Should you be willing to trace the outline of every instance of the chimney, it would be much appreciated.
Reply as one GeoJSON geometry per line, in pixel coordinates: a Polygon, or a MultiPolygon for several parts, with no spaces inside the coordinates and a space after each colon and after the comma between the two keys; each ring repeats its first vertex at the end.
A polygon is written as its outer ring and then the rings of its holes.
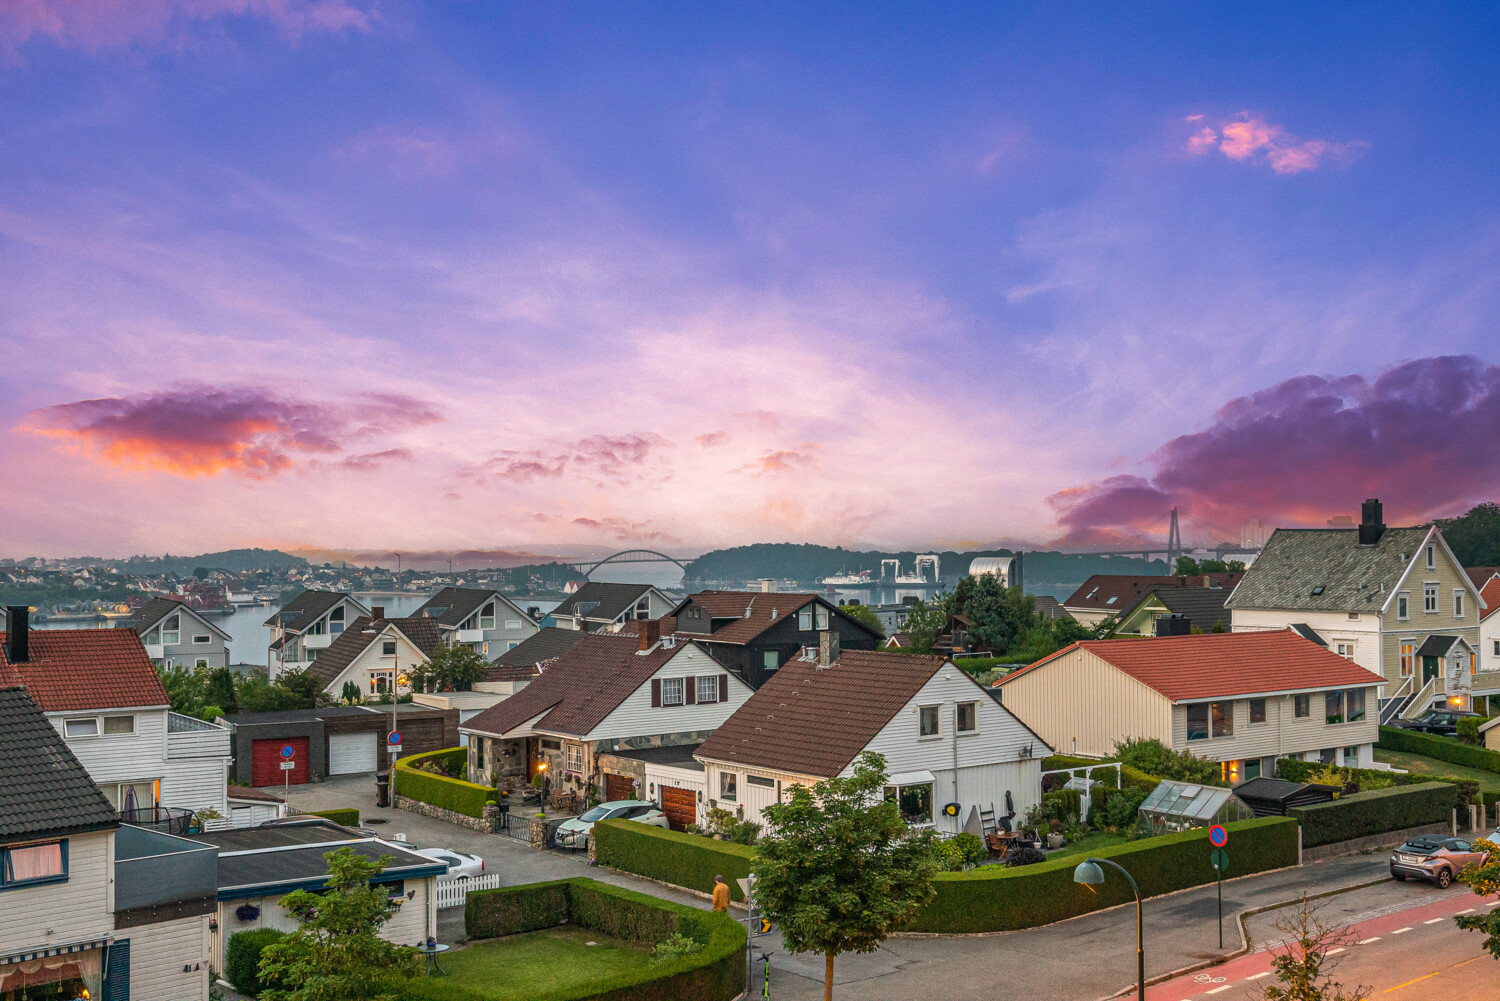
{"type": "Polygon", "coordinates": [[[5,654],[8,661],[13,664],[27,663],[29,659],[29,606],[22,605],[7,607],[8,628],[5,654]]]}
{"type": "Polygon", "coordinates": [[[835,630],[824,630],[819,633],[818,665],[820,669],[830,667],[840,658],[840,640],[839,633],[835,630]]]}
{"type": "Polygon", "coordinates": [[[1364,501],[1362,508],[1362,515],[1359,527],[1359,546],[1373,546],[1377,544],[1385,531],[1386,527],[1383,521],[1383,507],[1379,499],[1371,498],[1364,501]]]}
{"type": "Polygon", "coordinates": [[[639,645],[638,652],[645,653],[655,646],[660,639],[660,620],[645,620],[640,622],[639,629],[639,645]]]}
{"type": "Polygon", "coordinates": [[[372,621],[380,621],[385,619],[385,610],[383,606],[372,606],[371,613],[371,617],[372,621]]]}

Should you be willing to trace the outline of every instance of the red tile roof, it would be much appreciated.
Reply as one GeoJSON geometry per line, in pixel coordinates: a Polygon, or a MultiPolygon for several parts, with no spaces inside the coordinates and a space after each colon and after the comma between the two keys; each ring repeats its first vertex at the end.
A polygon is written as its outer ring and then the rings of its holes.
{"type": "Polygon", "coordinates": [[[29,660],[22,664],[12,664],[6,659],[5,634],[0,632],[0,685],[25,685],[29,695],[46,712],[112,708],[167,706],[169,701],[138,634],[132,629],[53,629],[31,630],[28,638],[29,660]]]}
{"type": "Polygon", "coordinates": [[[1384,683],[1384,678],[1288,629],[1264,632],[1209,634],[1159,638],[1080,641],[995,682],[999,688],[1078,649],[1086,650],[1173,701],[1313,689],[1366,686],[1384,683]]]}
{"type": "Polygon", "coordinates": [[[1488,579],[1483,585],[1480,592],[1486,606],[1481,613],[1481,619],[1486,620],[1498,610],[1500,610],[1500,576],[1495,576],[1488,579]]]}

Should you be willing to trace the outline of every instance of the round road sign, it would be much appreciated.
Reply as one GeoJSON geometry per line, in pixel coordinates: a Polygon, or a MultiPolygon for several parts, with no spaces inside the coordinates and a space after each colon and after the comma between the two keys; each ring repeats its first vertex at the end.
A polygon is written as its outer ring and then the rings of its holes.
{"type": "Polygon", "coordinates": [[[1212,850],[1210,858],[1211,864],[1220,874],[1227,871],[1229,861],[1227,853],[1223,848],[1212,850]]]}
{"type": "Polygon", "coordinates": [[[1226,829],[1221,825],[1212,825],[1209,830],[1209,840],[1214,846],[1222,848],[1227,844],[1228,837],[1226,829]]]}
{"type": "Polygon", "coordinates": [[[280,749],[280,754],[283,759],[290,759],[294,757],[295,751],[294,747],[290,744],[286,744],[280,749]]]}
{"type": "Polygon", "coordinates": [[[399,746],[402,741],[402,736],[399,731],[391,731],[388,735],[388,743],[392,746],[399,746]]]}

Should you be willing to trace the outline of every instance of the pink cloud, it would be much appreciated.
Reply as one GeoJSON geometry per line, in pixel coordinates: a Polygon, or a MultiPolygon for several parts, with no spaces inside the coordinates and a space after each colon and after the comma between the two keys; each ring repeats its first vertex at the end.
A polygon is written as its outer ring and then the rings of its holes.
{"type": "Polygon", "coordinates": [[[823,446],[816,442],[806,442],[789,449],[777,450],[769,452],[743,466],[741,470],[756,476],[785,471],[797,468],[815,465],[823,446]]]}
{"type": "Polygon", "coordinates": [[[226,17],[247,17],[268,21],[293,45],[309,34],[369,31],[378,15],[350,0],[8,0],[0,6],[0,48],[13,50],[34,38],[45,38],[62,47],[98,52],[149,43],[188,44],[194,24],[226,17]]]}
{"type": "Polygon", "coordinates": [[[359,161],[363,165],[373,161],[390,171],[440,176],[451,173],[459,153],[454,143],[434,130],[423,127],[400,127],[393,125],[383,125],[353,137],[333,154],[341,160],[359,161]]]}
{"type": "MultiPolygon", "coordinates": [[[[134,471],[154,471],[185,478],[206,477],[227,473],[255,479],[269,478],[293,469],[304,459],[341,455],[346,446],[428,424],[441,418],[417,400],[386,394],[337,403],[290,400],[263,389],[251,387],[226,389],[191,386],[128,397],[84,400],[33,410],[17,428],[56,441],[103,464],[134,471]]],[[[384,461],[409,456],[405,449],[389,449],[346,458],[342,462],[350,469],[372,468],[384,461]]]]}
{"type": "Polygon", "coordinates": [[[595,535],[605,535],[615,542],[638,543],[673,543],[681,541],[668,533],[651,527],[651,523],[647,521],[631,521],[616,517],[595,518],[579,516],[572,519],[571,524],[584,529],[595,535]]]}
{"type": "Polygon", "coordinates": [[[476,475],[494,474],[515,481],[525,482],[539,478],[559,478],[570,470],[580,475],[621,483],[638,480],[659,479],[663,475],[654,462],[656,454],[673,444],[651,431],[616,436],[593,435],[570,442],[549,442],[534,449],[501,451],[481,466],[476,475]]]}
{"type": "Polygon", "coordinates": [[[716,431],[697,435],[694,439],[700,447],[707,448],[715,447],[727,443],[731,437],[730,433],[726,431],[716,431]]]}
{"type": "MultiPolygon", "coordinates": [[[[1289,175],[1316,169],[1325,162],[1347,162],[1368,146],[1363,142],[1336,143],[1320,139],[1300,139],[1283,128],[1249,112],[1243,112],[1235,119],[1221,124],[1217,129],[1206,125],[1197,129],[1184,143],[1184,152],[1195,156],[1218,152],[1237,162],[1265,163],[1277,174],[1289,175]]],[[[1186,122],[1202,121],[1203,115],[1190,115],[1186,122]]]]}

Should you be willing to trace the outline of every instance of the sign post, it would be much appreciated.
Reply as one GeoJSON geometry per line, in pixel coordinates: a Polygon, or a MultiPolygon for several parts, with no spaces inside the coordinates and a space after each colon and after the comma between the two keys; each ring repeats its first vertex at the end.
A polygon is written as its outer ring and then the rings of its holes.
{"type": "Polygon", "coordinates": [[[1221,825],[1213,825],[1209,832],[1209,840],[1215,846],[1210,855],[1210,862],[1216,873],[1219,939],[1219,948],[1223,950],[1222,877],[1228,867],[1229,859],[1224,847],[1227,843],[1227,830],[1221,825]]]}
{"type": "Polygon", "coordinates": [[[747,911],[746,988],[746,997],[753,986],[753,951],[751,944],[756,934],[756,927],[758,923],[758,918],[754,894],[755,877],[753,873],[747,877],[735,879],[741,889],[746,901],[747,911]]]}
{"type": "Polygon", "coordinates": [[[295,752],[293,745],[287,743],[281,748],[280,755],[283,760],[279,765],[284,775],[284,800],[289,796],[289,777],[295,766],[293,759],[295,752]]]}
{"type": "MultiPolygon", "coordinates": [[[[388,734],[388,752],[392,759],[388,772],[388,792],[391,806],[395,805],[395,793],[394,784],[396,772],[394,766],[395,757],[399,753],[402,740],[401,732],[393,728],[388,734]]],[[[394,720],[394,707],[393,709],[393,722],[394,720]]]]}

